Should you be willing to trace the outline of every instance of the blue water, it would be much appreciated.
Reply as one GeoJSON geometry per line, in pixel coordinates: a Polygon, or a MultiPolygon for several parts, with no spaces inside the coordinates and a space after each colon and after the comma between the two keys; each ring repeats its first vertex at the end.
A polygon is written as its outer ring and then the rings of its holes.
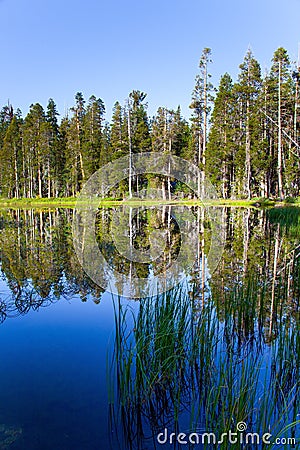
{"type": "MultiPolygon", "coordinates": [[[[0,349],[1,353],[0,368],[0,423],[7,428],[22,429],[22,433],[10,444],[9,449],[31,450],[102,449],[109,448],[108,407],[106,384],[106,356],[113,329],[113,312],[111,294],[104,294],[98,306],[90,299],[84,303],[76,296],[70,301],[63,299],[49,306],[16,318],[5,320],[0,327],[0,349]]],[[[5,448],[3,442],[0,437],[0,448],[5,448]]]]}
{"type": "MultiPolygon", "coordinates": [[[[123,348],[122,357],[114,359],[115,365],[111,371],[115,327],[112,294],[104,293],[98,305],[89,294],[85,303],[76,292],[101,294],[90,285],[74,255],[68,239],[67,216],[61,215],[62,227],[56,215],[51,222],[57,226],[52,231],[46,214],[42,219],[39,214],[29,228],[27,215],[19,228],[15,227],[16,219],[13,212],[10,219],[0,233],[0,269],[2,264],[0,287],[0,319],[5,319],[0,326],[0,450],[133,450],[151,450],[163,448],[157,444],[156,435],[166,427],[174,432],[174,396],[181,384],[174,383],[174,392],[165,400],[159,393],[152,398],[158,425],[150,418],[147,398],[137,405],[132,401],[131,413],[116,382],[116,375],[126,357],[132,357],[130,344],[135,345],[135,333],[130,333],[134,328],[131,314],[127,314],[125,322],[119,322],[123,348]],[[110,386],[114,387],[115,403],[110,412],[107,380],[110,376],[110,386]],[[138,427],[141,409],[143,434],[138,427]],[[19,310],[26,310],[31,310],[23,315],[16,316],[19,310]],[[125,408],[121,409],[117,394],[119,394],[125,408]],[[44,300],[44,304],[36,311],[32,310],[44,300]],[[45,229],[38,237],[41,222],[45,229]],[[116,420],[109,422],[112,410],[116,420]],[[45,287],[45,280],[50,282],[50,288],[45,287]],[[58,292],[63,296],[56,300],[58,292]],[[56,262],[55,270],[51,270],[56,262]]],[[[204,295],[208,298],[214,291],[210,320],[218,318],[217,332],[220,336],[216,368],[221,368],[228,355],[235,355],[237,371],[229,388],[239,390],[238,379],[243,358],[257,351],[261,357],[258,395],[259,401],[249,412],[247,422],[256,432],[255,413],[260,408],[260,397],[272,379],[272,363],[276,362],[276,376],[280,374],[281,363],[285,370],[283,382],[288,403],[293,396],[285,382],[290,380],[291,386],[296,385],[296,372],[284,364],[285,353],[276,359],[276,336],[282,347],[283,337],[290,355],[297,351],[296,339],[292,340],[291,335],[296,336],[299,305],[298,265],[291,279],[291,293],[282,300],[280,294],[276,295],[277,309],[284,308],[283,321],[278,326],[278,334],[269,335],[271,311],[271,289],[273,278],[274,239],[258,220],[253,230],[249,246],[241,227],[231,232],[229,244],[224,255],[224,264],[213,280],[206,272],[208,281],[204,295]],[[262,317],[244,315],[240,318],[226,316],[227,307],[222,290],[233,292],[239,279],[244,280],[244,253],[248,254],[249,275],[254,261],[261,274],[266,273],[266,278],[262,277],[269,291],[265,296],[265,311],[261,311],[258,303],[256,310],[262,317]],[[270,255],[267,265],[257,255],[257,247],[263,242],[270,255]],[[243,320],[257,320],[254,335],[249,336],[243,320]],[[282,325],[290,323],[289,335],[282,325]]],[[[180,431],[191,431],[191,424],[203,427],[214,422],[198,400],[205,391],[199,383],[199,396],[190,396],[185,392],[181,397],[183,411],[180,418],[180,431]],[[191,398],[196,399],[193,405],[188,404],[191,398]],[[199,416],[194,420],[199,405],[199,416]]],[[[192,291],[196,302],[195,319],[199,314],[203,292],[201,272],[193,272],[188,279],[193,287],[186,285],[188,296],[192,291]]],[[[278,258],[278,269],[284,270],[286,254],[293,254],[294,242],[288,237],[277,238],[282,252],[278,258]]],[[[290,403],[291,411],[283,417],[282,426],[290,422],[299,409],[298,399],[295,409],[290,403]]],[[[138,311],[140,302],[122,299],[122,303],[138,311]]],[[[270,426],[281,427],[276,421],[271,413],[270,426]]],[[[294,354],[293,359],[296,367],[300,356],[294,354]]],[[[135,381],[133,370],[129,378],[133,386],[135,381]]],[[[145,356],[151,360],[153,346],[145,356]]],[[[125,383],[128,372],[121,371],[125,383]]],[[[284,280],[278,277],[277,289],[284,280]]],[[[167,392],[172,383],[165,382],[167,392]]],[[[155,343],[155,334],[149,341],[155,343]]],[[[175,449],[171,444],[163,447],[175,449]]],[[[116,267],[121,261],[116,257],[116,267]]],[[[233,418],[233,428],[237,424],[233,418]]]]}

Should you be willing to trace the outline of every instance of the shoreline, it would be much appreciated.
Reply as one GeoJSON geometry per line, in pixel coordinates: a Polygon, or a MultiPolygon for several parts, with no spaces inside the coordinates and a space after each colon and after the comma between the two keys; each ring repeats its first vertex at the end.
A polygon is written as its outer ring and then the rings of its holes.
{"type": "Polygon", "coordinates": [[[300,207],[300,198],[291,199],[289,198],[283,201],[258,198],[254,198],[249,200],[241,199],[228,199],[206,200],[204,201],[192,199],[170,199],[172,200],[152,199],[143,200],[136,198],[128,199],[124,200],[107,198],[102,200],[100,199],[93,199],[92,202],[87,199],[80,199],[72,197],[67,197],[65,198],[28,198],[16,199],[0,198],[0,208],[55,208],[59,207],[64,208],[75,208],[77,202],[83,205],[87,203],[105,207],[123,206],[124,205],[135,207],[144,206],[171,205],[200,206],[199,205],[223,207],[223,206],[234,207],[263,208],[272,207],[291,206],[300,207]]]}

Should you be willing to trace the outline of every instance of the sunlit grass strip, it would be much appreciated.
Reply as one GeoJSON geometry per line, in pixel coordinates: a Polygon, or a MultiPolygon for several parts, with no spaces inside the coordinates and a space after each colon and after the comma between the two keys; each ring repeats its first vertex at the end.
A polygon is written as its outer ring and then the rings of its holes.
{"type": "MultiPolygon", "coordinates": [[[[196,199],[174,198],[170,200],[156,199],[146,199],[142,200],[138,198],[127,199],[115,198],[104,198],[96,197],[92,199],[81,199],[79,200],[81,204],[90,204],[108,207],[126,205],[134,207],[142,206],[152,206],[164,204],[169,205],[177,205],[198,206],[203,204],[201,200],[196,199]]],[[[10,199],[1,197],[0,200],[0,208],[27,208],[56,207],[75,207],[78,197],[40,198],[14,198],[10,199]]],[[[217,206],[240,207],[253,207],[257,208],[264,207],[272,207],[276,205],[286,205],[290,204],[296,207],[300,206],[300,199],[294,199],[293,203],[291,199],[289,199],[285,202],[280,202],[268,199],[260,199],[254,198],[249,200],[241,199],[220,199],[205,201],[205,205],[217,206]]]]}

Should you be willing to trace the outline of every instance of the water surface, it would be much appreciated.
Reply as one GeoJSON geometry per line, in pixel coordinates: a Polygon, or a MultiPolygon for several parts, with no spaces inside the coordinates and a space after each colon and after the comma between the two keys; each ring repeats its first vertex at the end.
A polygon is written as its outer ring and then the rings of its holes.
{"type": "MultiPolygon", "coordinates": [[[[199,243],[194,266],[190,268],[183,283],[166,295],[149,299],[123,299],[121,293],[128,288],[115,279],[121,297],[106,292],[104,272],[102,288],[92,282],[81,267],[74,251],[71,230],[73,210],[61,209],[44,211],[28,210],[1,211],[0,222],[1,273],[0,292],[0,343],[1,347],[0,378],[0,448],[17,449],[150,449],[175,447],[157,444],[157,434],[165,429],[181,431],[235,429],[237,423],[243,420],[251,431],[262,431],[265,426],[275,434],[299,417],[299,300],[299,210],[295,208],[266,211],[224,208],[222,212],[226,236],[226,245],[217,270],[211,274],[207,261],[211,233],[208,220],[194,208],[190,210],[198,221],[199,243]],[[268,391],[283,393],[272,399],[264,395],[268,391]],[[140,369],[139,361],[143,363],[147,378],[140,369]]],[[[131,222],[133,246],[146,252],[150,249],[148,235],[155,229],[166,229],[166,245],[162,258],[151,264],[141,262],[129,263],[118,251],[111,228],[117,208],[99,211],[97,226],[97,241],[108,262],[120,272],[145,279],[145,298],[150,289],[153,270],[163,270],[176,258],[181,241],[180,232],[168,209],[135,215],[131,222]]],[[[292,437],[300,434],[294,426],[283,435],[292,437]]],[[[241,448],[227,443],[223,448],[241,448]]]]}

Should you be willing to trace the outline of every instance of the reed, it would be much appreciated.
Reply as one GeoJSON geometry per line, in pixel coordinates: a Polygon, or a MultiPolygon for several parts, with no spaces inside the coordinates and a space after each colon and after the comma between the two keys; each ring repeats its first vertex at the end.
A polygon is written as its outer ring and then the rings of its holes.
{"type": "MultiPolygon", "coordinates": [[[[278,289],[273,300],[271,335],[270,330],[270,291],[267,277],[258,279],[256,275],[248,276],[222,297],[222,304],[215,294],[200,300],[191,286],[178,286],[171,291],[141,300],[138,308],[130,308],[130,303],[120,298],[114,299],[115,309],[115,343],[109,378],[114,394],[111,404],[114,411],[115,427],[120,420],[127,448],[143,448],[145,439],[154,439],[160,431],[166,427],[173,431],[193,432],[199,430],[213,431],[218,436],[230,430],[235,431],[237,423],[246,422],[248,432],[271,433],[274,439],[279,436],[299,437],[299,384],[300,352],[299,311],[288,316],[283,305],[291,301],[291,291],[299,293],[299,258],[295,257],[293,264],[293,277],[292,288],[287,289],[286,284],[291,282],[284,276],[278,277],[278,289]]],[[[238,448],[242,447],[227,442],[220,445],[219,449],[238,448]]],[[[248,448],[265,448],[252,443],[248,448]]]]}

